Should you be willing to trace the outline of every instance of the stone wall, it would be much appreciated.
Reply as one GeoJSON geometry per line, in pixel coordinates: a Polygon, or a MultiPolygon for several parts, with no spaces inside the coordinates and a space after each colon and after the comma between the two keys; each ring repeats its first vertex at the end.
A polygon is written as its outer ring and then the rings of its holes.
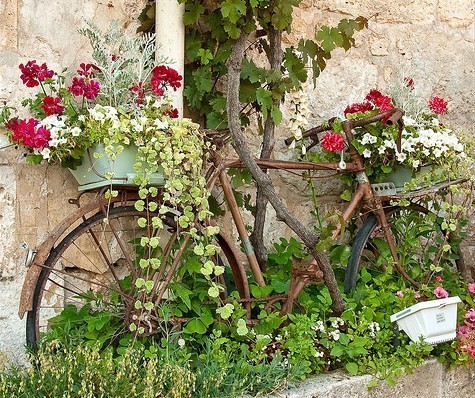
{"type": "MultiPolygon", "coordinates": [[[[439,95],[449,99],[450,118],[473,133],[475,91],[474,62],[473,10],[471,0],[407,0],[391,3],[380,0],[304,0],[296,12],[292,34],[284,39],[291,44],[303,36],[312,36],[319,25],[337,23],[342,17],[371,16],[369,29],[357,35],[357,46],[348,52],[338,51],[318,79],[316,87],[308,86],[307,91],[311,101],[312,123],[342,112],[348,103],[362,100],[362,96],[371,88],[383,88],[395,73],[402,68],[409,70],[417,85],[428,96],[439,95]]],[[[19,356],[23,351],[24,337],[24,322],[17,318],[17,308],[21,286],[26,270],[23,264],[25,253],[20,247],[23,241],[33,247],[40,243],[57,223],[72,210],[67,203],[67,199],[76,195],[76,185],[69,173],[59,167],[33,166],[27,165],[20,154],[12,150],[2,150],[0,156],[0,349],[19,356]]],[[[17,101],[25,94],[19,84],[18,64],[33,59],[44,62],[54,69],[64,66],[75,68],[78,63],[88,60],[85,43],[76,32],[84,19],[93,19],[99,26],[107,26],[110,20],[119,19],[130,33],[135,30],[137,16],[146,1],[118,0],[48,1],[42,0],[0,0],[0,101],[17,101]]],[[[309,206],[298,194],[301,185],[285,177],[284,182],[292,182],[293,190],[279,182],[278,189],[301,217],[308,218],[309,206]]],[[[333,187],[329,184],[322,187],[322,204],[332,201],[331,191],[333,187]]],[[[288,152],[279,139],[275,152],[285,157],[288,152]]],[[[271,222],[269,229],[271,236],[280,234],[271,222]]],[[[467,242],[468,250],[473,250],[474,242],[467,242]]],[[[0,147],[6,144],[5,138],[0,136],[0,147]]]]}

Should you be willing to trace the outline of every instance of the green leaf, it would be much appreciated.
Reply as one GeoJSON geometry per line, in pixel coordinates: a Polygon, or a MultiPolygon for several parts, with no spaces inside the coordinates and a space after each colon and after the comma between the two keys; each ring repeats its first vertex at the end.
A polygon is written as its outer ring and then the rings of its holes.
{"type": "Polygon", "coordinates": [[[199,1],[195,1],[194,3],[188,2],[186,2],[185,8],[185,12],[183,16],[183,23],[186,25],[196,24],[198,21],[201,15],[204,13],[205,9],[200,3],[199,1]]]}
{"type": "Polygon", "coordinates": [[[333,27],[331,28],[324,26],[317,34],[316,38],[321,41],[321,45],[323,49],[327,52],[331,52],[335,47],[343,47],[343,37],[341,33],[338,28],[333,27]]]}
{"type": "Polygon", "coordinates": [[[221,3],[221,14],[232,23],[235,24],[242,16],[246,14],[247,10],[246,3],[244,0],[227,0],[221,3]]]}
{"type": "Polygon", "coordinates": [[[348,372],[353,375],[357,375],[358,373],[358,365],[356,363],[352,362],[346,364],[345,367],[348,372]]]}
{"type": "Polygon", "coordinates": [[[273,287],[272,285],[262,286],[254,285],[250,285],[250,290],[252,295],[256,298],[260,298],[268,296],[273,291],[273,287]]]}
{"type": "Polygon", "coordinates": [[[273,104],[272,99],[272,93],[271,91],[264,88],[259,88],[256,92],[256,99],[258,103],[261,107],[261,110],[263,114],[264,119],[267,119],[268,113],[268,111],[272,108],[273,104]]]}
{"type": "Polygon", "coordinates": [[[210,50],[206,49],[200,48],[197,53],[197,55],[200,59],[200,61],[203,65],[207,65],[213,59],[213,55],[210,50]]]}
{"type": "Polygon", "coordinates": [[[281,123],[282,119],[282,113],[279,107],[274,105],[273,104],[271,111],[271,115],[272,119],[276,125],[279,125],[281,123]]]}
{"type": "Polygon", "coordinates": [[[202,321],[198,318],[194,318],[189,321],[185,326],[183,330],[184,333],[191,334],[197,333],[198,334],[205,334],[206,332],[206,327],[202,321]]]}
{"type": "Polygon", "coordinates": [[[351,191],[347,190],[345,190],[340,196],[340,198],[346,201],[350,201],[352,196],[351,191]]]}
{"type": "Polygon", "coordinates": [[[242,62],[241,79],[246,80],[244,79],[248,79],[250,83],[255,83],[260,82],[264,75],[264,71],[255,64],[254,61],[244,58],[242,62]]]}
{"type": "Polygon", "coordinates": [[[191,301],[190,296],[191,296],[193,292],[187,288],[184,284],[178,283],[174,283],[170,285],[170,287],[175,294],[184,302],[188,309],[191,309],[191,301]]]}

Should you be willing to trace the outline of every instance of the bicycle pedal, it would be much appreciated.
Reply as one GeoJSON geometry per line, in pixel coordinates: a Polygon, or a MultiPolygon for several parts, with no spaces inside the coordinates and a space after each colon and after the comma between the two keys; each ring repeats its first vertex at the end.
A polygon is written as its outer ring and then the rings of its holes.
{"type": "Polygon", "coordinates": [[[397,195],[397,192],[395,184],[391,182],[387,182],[385,183],[381,183],[371,184],[371,186],[376,196],[392,196],[397,195]]]}

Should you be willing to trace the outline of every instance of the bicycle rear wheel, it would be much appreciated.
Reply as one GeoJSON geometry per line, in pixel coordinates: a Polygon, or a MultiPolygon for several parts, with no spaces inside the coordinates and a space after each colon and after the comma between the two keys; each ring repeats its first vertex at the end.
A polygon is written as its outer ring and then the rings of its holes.
{"type": "MultiPolygon", "coordinates": [[[[426,282],[431,272],[430,266],[452,267],[456,269],[458,256],[456,244],[441,226],[443,219],[421,205],[413,204],[406,207],[392,207],[387,209],[386,216],[395,240],[397,253],[400,264],[404,271],[417,283],[422,283],[426,282]],[[450,250],[447,246],[443,251],[444,245],[450,245],[450,250]]],[[[380,225],[375,215],[371,214],[365,221],[361,228],[359,228],[352,245],[350,258],[345,273],[345,293],[349,293],[355,287],[358,274],[362,268],[377,270],[384,270],[385,267],[394,265],[394,261],[380,225]]]]}
{"type": "MultiPolygon", "coordinates": [[[[33,310],[27,313],[26,332],[27,345],[35,349],[45,333],[49,332],[49,338],[54,339],[57,334],[84,336],[90,340],[98,340],[101,344],[117,342],[125,333],[129,333],[133,323],[143,328],[141,336],[160,332],[160,325],[164,320],[176,326],[186,321],[191,312],[190,306],[180,299],[179,289],[193,289],[193,283],[201,283],[186,276],[188,269],[202,266],[190,250],[178,253],[183,238],[177,234],[177,225],[173,214],[159,215],[165,228],[152,228],[150,222],[143,228],[139,226],[139,218],[148,220],[157,215],[146,211],[138,211],[132,206],[109,208],[108,213],[100,212],[84,221],[66,236],[53,248],[43,266],[34,293],[33,310]],[[146,300],[141,280],[153,280],[158,286],[162,297],[157,301],[157,294],[149,300],[154,302],[154,307],[149,309],[137,306],[137,300],[146,300]],[[153,268],[140,266],[140,260],[151,256],[139,242],[144,237],[157,237],[161,243],[151,254],[158,260],[153,268]],[[177,256],[180,266],[179,270],[173,273],[171,280],[166,280],[166,276],[177,256]]],[[[225,242],[217,238],[216,244],[222,248],[221,254],[212,257],[213,262],[235,269],[237,263],[225,242]]],[[[236,284],[242,283],[240,275],[234,275],[236,284]]],[[[221,276],[219,282],[224,284],[226,280],[221,276]]]]}

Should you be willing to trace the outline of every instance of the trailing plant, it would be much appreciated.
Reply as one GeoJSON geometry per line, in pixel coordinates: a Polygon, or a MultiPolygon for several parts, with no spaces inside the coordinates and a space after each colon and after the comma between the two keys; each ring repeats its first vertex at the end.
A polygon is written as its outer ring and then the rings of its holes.
{"type": "MultiPolygon", "coordinates": [[[[282,121],[281,105],[287,93],[302,90],[302,85],[309,77],[306,65],[311,64],[313,82],[324,69],[335,48],[350,49],[354,42],[353,34],[367,26],[367,20],[362,17],[341,20],[337,27],[321,27],[314,38],[300,40],[297,46],[282,46],[282,34],[291,30],[293,6],[299,6],[300,0],[270,2],[266,0],[230,0],[219,2],[179,1],[185,4],[184,22],[187,27],[185,47],[188,63],[185,69],[185,95],[192,109],[204,117],[206,127],[219,129],[229,127],[234,140],[234,147],[258,184],[258,190],[255,207],[255,220],[251,239],[260,265],[264,270],[267,257],[263,236],[266,210],[269,196],[273,196],[272,204],[283,221],[289,225],[312,251],[318,238],[313,232],[306,230],[298,220],[292,217],[278,199],[270,180],[263,182],[255,165],[250,168],[250,157],[242,153],[248,151],[244,136],[237,138],[236,130],[256,119],[263,136],[260,159],[270,158],[274,147],[274,127],[282,121]],[[255,61],[252,56],[259,52],[265,54],[266,62],[255,61]],[[242,41],[239,54],[232,55],[238,41],[242,41]],[[235,108],[230,115],[231,102],[235,108]],[[236,80],[231,89],[230,83],[236,80]],[[236,127],[231,127],[231,120],[236,127]]],[[[326,282],[331,285],[335,308],[342,309],[342,301],[338,294],[331,268],[325,265],[326,282]]],[[[148,5],[141,16],[144,28],[149,28],[153,9],[148,5]]],[[[322,257],[320,262],[327,263],[322,257]]]]}

